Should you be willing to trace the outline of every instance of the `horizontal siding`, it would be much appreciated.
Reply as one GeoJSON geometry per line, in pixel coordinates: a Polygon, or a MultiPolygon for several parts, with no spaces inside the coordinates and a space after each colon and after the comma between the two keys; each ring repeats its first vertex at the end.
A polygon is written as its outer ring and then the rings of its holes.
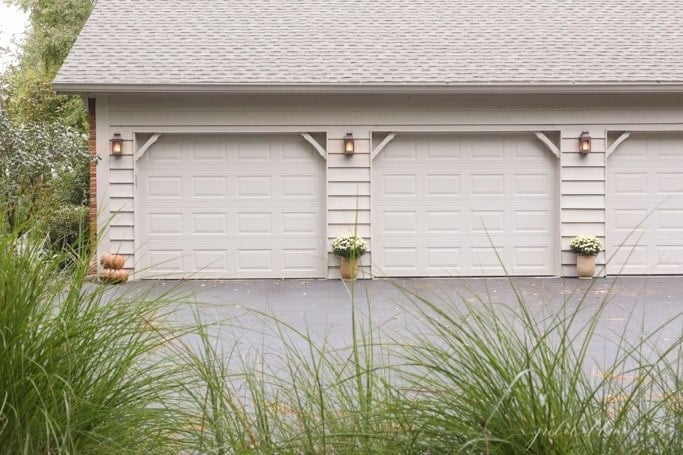
{"type": "MultiPolygon", "coordinates": [[[[682,118],[681,96],[641,96],[636,103],[632,97],[589,95],[556,96],[527,94],[522,96],[478,95],[427,95],[402,97],[389,95],[347,95],[340,96],[324,95],[266,96],[175,95],[171,96],[111,96],[111,124],[123,126],[136,125],[183,125],[199,127],[209,125],[244,125],[254,127],[262,125],[399,125],[426,125],[438,128],[444,125],[504,125],[512,129],[524,125],[545,125],[552,126],[564,124],[575,125],[578,132],[590,125],[611,125],[653,123],[669,124],[675,118],[682,118]],[[660,109],[643,108],[649,106],[668,106],[660,109]]],[[[577,148],[577,141],[567,136],[566,141],[577,148]]],[[[601,137],[594,133],[594,143],[598,143],[601,137]]],[[[562,150],[569,150],[563,143],[562,150]]]]}
{"type": "Polygon", "coordinates": [[[134,167],[134,158],[132,154],[127,154],[129,155],[124,155],[116,157],[110,155],[108,160],[110,169],[125,169],[132,170],[134,167]]]}
{"type": "Polygon", "coordinates": [[[134,230],[133,226],[111,226],[109,229],[109,233],[110,239],[115,241],[130,240],[134,240],[134,230]]]}
{"type": "Polygon", "coordinates": [[[133,257],[134,253],[134,244],[133,240],[111,240],[111,253],[126,255],[133,257]]]}
{"type": "Polygon", "coordinates": [[[356,223],[361,224],[370,224],[370,211],[358,211],[358,212],[330,210],[328,213],[328,223],[331,225],[339,224],[346,225],[352,225],[356,223]]]}
{"type": "MultiPolygon", "coordinates": [[[[333,137],[328,140],[328,186],[327,213],[328,251],[331,251],[331,243],[333,239],[339,236],[355,233],[369,241],[370,237],[370,149],[366,131],[351,131],[356,139],[354,156],[347,156],[339,152],[343,151],[343,140],[333,137]]],[[[328,278],[339,278],[338,259],[332,254],[328,264],[328,278]]],[[[361,276],[370,277],[370,268],[363,265],[361,276]]]]}
{"type": "Polygon", "coordinates": [[[350,157],[340,154],[336,153],[328,154],[328,166],[330,169],[339,168],[345,169],[350,168],[368,168],[369,154],[365,153],[356,153],[350,157]]]}
{"type": "Polygon", "coordinates": [[[110,210],[112,213],[123,212],[134,212],[134,198],[115,198],[111,197],[110,200],[110,210]]]}
{"type": "Polygon", "coordinates": [[[134,183],[134,173],[133,169],[110,169],[110,183],[134,183]]]}
{"type": "Polygon", "coordinates": [[[562,182],[561,187],[561,194],[566,195],[603,195],[605,191],[605,181],[568,181],[566,182],[562,182]]]}
{"type": "Polygon", "coordinates": [[[579,195],[573,194],[571,195],[562,195],[562,207],[565,209],[605,209],[605,199],[604,195],[591,195],[581,194],[579,195]]]}
{"type": "Polygon", "coordinates": [[[370,195],[370,182],[348,182],[330,181],[328,185],[328,195],[333,196],[347,196],[351,195],[366,196],[370,195]]]}
{"type": "Polygon", "coordinates": [[[567,167],[563,166],[562,171],[562,182],[573,181],[599,181],[604,182],[605,175],[603,167],[567,167]]]}
{"type": "Polygon", "coordinates": [[[368,183],[370,180],[370,175],[369,168],[367,167],[347,168],[328,168],[328,178],[330,182],[349,182],[368,183]]]}
{"type": "Polygon", "coordinates": [[[600,236],[604,237],[605,233],[605,228],[603,223],[597,222],[588,222],[584,223],[574,222],[564,222],[561,227],[561,237],[573,237],[583,235],[587,232],[591,232],[591,235],[600,236]]]}
{"type": "Polygon", "coordinates": [[[370,224],[360,224],[355,226],[351,223],[346,223],[344,224],[328,224],[328,233],[330,240],[340,236],[356,233],[360,236],[364,238],[370,238],[370,224]]]}
{"type": "Polygon", "coordinates": [[[112,183],[109,187],[109,196],[113,198],[128,198],[132,199],[134,196],[134,185],[131,183],[112,183]]]}
{"type": "Polygon", "coordinates": [[[563,209],[561,212],[561,223],[571,222],[582,223],[602,223],[605,218],[605,213],[603,209],[563,209]]]}
{"type": "MultiPolygon", "coordinates": [[[[605,143],[604,132],[596,129],[588,132],[592,137],[591,147],[593,152],[586,154],[578,153],[579,144],[578,137],[584,128],[568,128],[562,131],[561,146],[560,221],[561,276],[576,276],[576,255],[569,250],[569,245],[574,236],[585,235],[597,236],[604,245],[605,227],[605,143]]],[[[604,275],[604,252],[596,257],[596,268],[599,274],[604,275]]]]}
{"type": "Polygon", "coordinates": [[[562,165],[565,167],[579,167],[583,168],[590,167],[603,167],[605,162],[605,153],[593,153],[586,154],[574,153],[564,153],[562,157],[562,165]]]}
{"type": "Polygon", "coordinates": [[[356,209],[361,210],[370,210],[370,196],[360,196],[351,195],[347,196],[328,196],[328,210],[344,210],[355,211],[356,209]]]}
{"type": "Polygon", "coordinates": [[[109,226],[134,226],[134,215],[132,211],[130,212],[110,213],[107,221],[109,226]]]}

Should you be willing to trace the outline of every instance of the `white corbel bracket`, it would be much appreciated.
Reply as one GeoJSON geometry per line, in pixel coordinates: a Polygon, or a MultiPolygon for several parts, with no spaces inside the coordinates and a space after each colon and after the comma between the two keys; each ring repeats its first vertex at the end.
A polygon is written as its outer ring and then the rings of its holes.
{"type": "Polygon", "coordinates": [[[310,143],[323,159],[327,160],[327,153],[325,148],[320,145],[316,139],[311,136],[311,134],[307,133],[301,133],[301,135],[306,141],[310,143]]]}
{"type": "Polygon", "coordinates": [[[135,155],[135,160],[136,162],[140,160],[144,155],[145,153],[152,145],[156,143],[161,136],[161,134],[156,133],[158,134],[153,134],[137,151],[135,155]]]}
{"type": "Polygon", "coordinates": [[[605,159],[607,159],[619,146],[622,143],[630,137],[631,133],[629,132],[624,132],[607,148],[606,153],[605,159]]]}
{"type": "Polygon", "coordinates": [[[535,136],[548,147],[549,150],[558,158],[560,158],[560,151],[557,145],[552,142],[544,133],[540,132],[534,132],[535,136]]]}
{"type": "Polygon", "coordinates": [[[377,155],[396,137],[396,133],[389,133],[373,150],[371,154],[371,160],[374,160],[377,155]]]}

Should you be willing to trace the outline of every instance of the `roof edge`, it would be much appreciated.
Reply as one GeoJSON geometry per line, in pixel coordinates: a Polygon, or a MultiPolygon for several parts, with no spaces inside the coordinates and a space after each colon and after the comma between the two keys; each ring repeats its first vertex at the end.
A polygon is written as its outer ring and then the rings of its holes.
{"type": "Polygon", "coordinates": [[[496,94],[572,94],[611,93],[615,94],[642,93],[683,93],[683,82],[669,83],[644,83],[564,84],[469,84],[447,85],[392,84],[322,85],[290,85],[246,84],[235,85],[217,84],[99,84],[55,82],[51,85],[58,93],[75,95],[98,94],[120,94],[124,93],[147,94],[173,93],[182,94],[353,94],[496,94]]]}

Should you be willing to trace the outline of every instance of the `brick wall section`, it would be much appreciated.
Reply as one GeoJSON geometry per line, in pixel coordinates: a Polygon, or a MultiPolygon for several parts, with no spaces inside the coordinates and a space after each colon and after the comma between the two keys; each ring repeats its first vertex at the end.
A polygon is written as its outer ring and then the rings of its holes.
{"type": "Polygon", "coordinates": [[[97,238],[97,183],[96,168],[97,164],[96,129],[96,100],[93,98],[88,98],[89,143],[88,144],[90,156],[91,158],[89,172],[89,217],[90,241],[94,252],[97,238]]]}

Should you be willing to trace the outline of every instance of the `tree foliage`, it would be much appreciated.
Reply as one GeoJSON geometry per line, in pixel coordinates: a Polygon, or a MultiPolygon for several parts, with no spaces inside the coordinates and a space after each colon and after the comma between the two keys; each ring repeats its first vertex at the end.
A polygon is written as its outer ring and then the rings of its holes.
{"type": "Polygon", "coordinates": [[[16,121],[31,123],[57,121],[79,129],[83,132],[87,131],[87,115],[82,102],[78,97],[59,95],[52,89],[51,83],[86,21],[96,0],[4,0],[6,3],[17,6],[30,14],[30,29],[20,52],[20,62],[5,74],[4,107],[16,121]]]}
{"type": "Polygon", "coordinates": [[[47,123],[39,124],[25,123],[19,124],[12,122],[7,114],[0,112],[0,213],[4,219],[0,220],[0,225],[10,230],[39,221],[60,207],[82,205],[87,201],[87,183],[77,182],[83,166],[89,162],[86,137],[77,130],[57,123],[47,123]]]}

